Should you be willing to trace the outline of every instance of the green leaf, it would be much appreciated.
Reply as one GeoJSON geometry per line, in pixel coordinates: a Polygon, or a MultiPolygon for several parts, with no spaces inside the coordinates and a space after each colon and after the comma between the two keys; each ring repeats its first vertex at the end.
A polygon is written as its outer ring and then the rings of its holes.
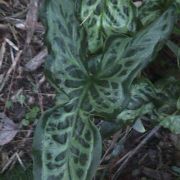
{"type": "Polygon", "coordinates": [[[97,166],[99,162],[101,154],[101,139],[99,133],[97,129],[90,120],[89,116],[86,112],[82,111],[77,112],[69,109],[68,104],[63,107],[57,107],[45,113],[38,125],[35,133],[34,144],[34,176],[35,180],[49,180],[60,179],[65,180],[69,179],[80,180],[90,180],[94,174],[97,166]]]}
{"type": "MultiPolygon", "coordinates": [[[[164,114],[162,115],[165,116],[169,115],[173,113],[177,110],[177,107],[178,99],[180,95],[180,83],[179,79],[176,78],[178,77],[167,75],[170,77],[160,80],[162,81],[157,82],[156,89],[157,93],[157,97],[158,113],[164,114]]],[[[176,72],[178,73],[177,76],[179,73],[179,71],[176,72]]],[[[175,76],[175,72],[174,70],[174,74],[175,76]]]]}
{"type": "Polygon", "coordinates": [[[78,22],[75,17],[72,10],[70,12],[69,8],[73,9],[75,5],[73,2],[65,7],[62,12],[57,8],[58,19],[54,14],[58,2],[62,7],[63,3],[58,1],[46,6],[48,14],[47,19],[48,26],[47,35],[47,39],[50,45],[50,52],[52,52],[47,63],[48,76],[55,86],[60,89],[61,88],[67,95],[72,102],[77,103],[79,98],[83,93],[86,97],[82,102],[81,108],[91,113],[97,112],[95,113],[108,117],[113,114],[118,114],[123,108],[127,106],[129,96],[128,92],[132,82],[139,72],[154,58],[161,46],[161,44],[168,36],[172,30],[174,19],[173,15],[174,11],[174,7],[169,9],[158,19],[150,26],[140,32],[133,38],[124,38],[120,37],[110,38],[106,44],[106,47],[103,54],[88,57],[83,55],[81,45],[84,38],[83,31],[83,27],[79,26],[78,22]],[[71,22],[73,19],[73,23],[68,23],[69,27],[63,27],[64,21],[71,22]],[[74,33],[69,33],[68,29],[74,29],[74,33]],[[65,12],[70,14],[65,17],[62,16],[65,12]],[[61,46],[65,44],[66,50],[61,46]],[[61,32],[59,36],[57,36],[57,32],[61,32]],[[57,42],[57,37],[58,39],[59,45],[57,42]]]}
{"type": "Polygon", "coordinates": [[[129,101],[129,93],[132,83],[135,78],[142,70],[147,64],[153,60],[157,53],[161,48],[163,43],[168,37],[172,30],[174,22],[174,7],[168,9],[165,13],[152,24],[143,30],[138,33],[134,38],[124,38],[115,36],[115,38],[109,39],[106,45],[105,51],[103,55],[99,55],[95,58],[94,58],[92,63],[89,67],[89,72],[91,72],[90,81],[91,79],[92,84],[89,89],[88,96],[86,100],[86,104],[90,103],[94,109],[97,114],[101,114],[108,118],[110,114],[117,114],[123,110],[127,105],[129,101]]]}
{"type": "Polygon", "coordinates": [[[8,109],[13,108],[13,102],[11,100],[7,100],[5,104],[5,107],[8,109]]]}
{"type": "Polygon", "coordinates": [[[160,123],[163,127],[170,129],[173,133],[178,134],[180,134],[180,115],[172,115],[170,116],[169,116],[165,118],[162,119],[160,123]]]}
{"type": "Polygon", "coordinates": [[[145,25],[145,26],[151,23],[161,15],[174,1],[175,0],[146,0],[142,2],[144,3],[143,4],[139,9],[139,17],[143,25],[145,25]]]}
{"type": "Polygon", "coordinates": [[[22,122],[24,126],[26,126],[33,122],[37,117],[40,111],[40,108],[37,106],[35,106],[29,109],[29,110],[25,115],[25,120],[24,118],[22,122]]]}
{"type": "Polygon", "coordinates": [[[100,0],[92,1],[86,0],[82,0],[80,11],[81,9],[81,12],[80,17],[82,22],[81,24],[85,27],[88,37],[88,48],[91,53],[94,53],[98,51],[96,50],[102,49],[107,38],[111,35],[124,34],[129,32],[134,32],[136,28],[135,17],[135,8],[132,3],[131,0],[122,0],[120,1],[116,0],[112,1],[108,0],[109,1],[100,0]]]}
{"type": "Polygon", "coordinates": [[[87,53],[85,49],[80,48],[86,44],[86,40],[84,38],[84,29],[80,26],[80,22],[77,20],[75,12],[75,3],[73,0],[67,1],[61,1],[57,0],[53,2],[46,0],[44,4],[43,13],[43,17],[45,17],[44,22],[47,28],[46,33],[46,41],[50,54],[47,60],[45,69],[47,76],[50,80],[53,86],[58,90],[60,89],[70,96],[69,94],[72,93],[71,89],[76,87],[80,94],[81,92],[81,84],[84,85],[84,80],[87,75],[87,71],[84,65],[84,58],[83,54],[87,53]]]}
{"type": "Polygon", "coordinates": [[[120,123],[124,122],[124,125],[126,122],[126,124],[134,122],[137,118],[149,113],[151,113],[154,107],[152,103],[147,103],[149,104],[144,104],[143,106],[138,109],[134,110],[128,110],[128,109],[121,112],[117,117],[117,122],[122,122],[120,123]]]}
{"type": "Polygon", "coordinates": [[[16,96],[16,101],[20,103],[22,105],[25,103],[26,97],[22,94],[16,96]]]}
{"type": "Polygon", "coordinates": [[[180,175],[180,167],[174,166],[172,166],[171,169],[176,173],[179,175],[180,175]]]}
{"type": "Polygon", "coordinates": [[[136,110],[140,108],[146,104],[147,104],[154,101],[155,97],[157,96],[156,92],[156,88],[155,87],[149,80],[140,78],[132,84],[130,93],[131,95],[130,101],[127,107],[127,109],[132,110],[136,110]]]}
{"type": "MultiPolygon", "coordinates": [[[[35,180],[51,180],[60,179],[65,180],[70,179],[79,180],[89,180],[93,177],[101,155],[101,139],[98,130],[91,120],[91,115],[103,116],[106,120],[110,117],[116,117],[122,110],[128,106],[130,99],[130,91],[132,82],[146,65],[151,62],[171,32],[174,22],[174,8],[170,8],[152,24],[141,31],[131,38],[119,36],[118,32],[116,36],[112,36],[118,27],[122,30],[125,26],[130,32],[129,26],[133,21],[133,13],[130,6],[123,8],[128,3],[125,1],[115,1],[121,3],[112,11],[110,1],[97,1],[101,5],[106,5],[107,11],[96,6],[96,10],[103,12],[103,25],[104,31],[108,38],[103,39],[104,47],[100,54],[89,55],[87,46],[91,39],[88,34],[88,40],[86,34],[90,33],[85,24],[81,25],[82,12],[86,6],[96,1],[65,0],[59,0],[53,1],[45,0],[43,10],[44,23],[46,27],[46,38],[49,52],[49,56],[46,65],[46,74],[50,82],[56,89],[58,93],[57,99],[57,104],[61,104],[46,112],[42,118],[38,123],[35,134],[33,147],[34,155],[34,176],[35,180]],[[111,15],[106,12],[114,12],[120,11],[121,15],[118,19],[117,24],[108,24],[112,19],[111,15]],[[122,17],[122,11],[124,16],[122,17]]],[[[97,38],[95,34],[92,38],[96,47],[91,51],[96,51],[99,47],[96,46],[97,38]]],[[[95,23],[92,30],[97,29],[97,23],[95,23]]]]}
{"type": "Polygon", "coordinates": [[[31,108],[27,114],[26,112],[25,118],[30,121],[36,118],[39,112],[40,112],[40,108],[37,106],[35,106],[31,108]]]}
{"type": "Polygon", "coordinates": [[[90,120],[90,114],[83,110],[82,105],[86,96],[88,88],[92,84],[87,81],[88,77],[87,68],[84,61],[84,55],[86,51],[82,49],[85,42],[84,35],[84,31],[76,17],[75,11],[76,5],[73,0],[67,1],[50,1],[46,0],[43,9],[45,19],[44,19],[47,29],[46,36],[50,54],[46,66],[46,74],[53,86],[60,92],[62,93],[58,94],[58,98],[62,98],[62,102],[57,101],[58,104],[64,104],[64,106],[57,107],[45,113],[40,122],[38,123],[34,139],[34,178],[38,180],[70,179],[81,180],[91,179],[95,172],[101,156],[101,138],[97,129],[90,120]]]}

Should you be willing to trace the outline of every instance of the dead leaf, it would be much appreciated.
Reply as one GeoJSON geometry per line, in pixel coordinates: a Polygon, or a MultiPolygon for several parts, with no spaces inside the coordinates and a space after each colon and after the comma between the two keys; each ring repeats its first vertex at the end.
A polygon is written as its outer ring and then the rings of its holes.
{"type": "Polygon", "coordinates": [[[3,113],[0,113],[0,146],[4,145],[8,143],[14,138],[18,131],[18,126],[10,119],[3,113]]]}
{"type": "Polygon", "coordinates": [[[8,7],[9,6],[7,2],[3,0],[0,0],[0,4],[3,4],[7,6],[8,7]]]}

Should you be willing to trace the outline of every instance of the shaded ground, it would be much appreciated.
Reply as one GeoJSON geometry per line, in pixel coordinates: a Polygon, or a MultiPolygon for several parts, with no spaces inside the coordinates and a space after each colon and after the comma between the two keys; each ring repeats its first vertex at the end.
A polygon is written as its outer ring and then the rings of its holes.
{"type": "MultiPolygon", "coordinates": [[[[40,114],[53,105],[53,100],[56,93],[46,80],[43,73],[43,63],[47,53],[43,40],[44,29],[37,19],[37,13],[38,13],[36,1],[22,0],[10,0],[6,1],[0,0],[0,89],[0,113],[7,116],[8,119],[16,124],[13,126],[17,132],[15,137],[7,139],[7,143],[0,147],[0,172],[4,174],[0,176],[0,179],[24,180],[28,179],[32,179],[32,176],[27,174],[25,170],[29,168],[31,173],[32,155],[31,151],[33,131],[40,114]]],[[[174,180],[180,178],[180,136],[176,136],[163,129],[157,129],[152,135],[150,139],[145,139],[153,130],[153,125],[146,125],[147,132],[143,134],[137,132],[129,127],[118,132],[108,139],[104,140],[103,145],[103,150],[104,154],[95,179],[112,179],[112,177],[117,175],[117,179],[130,180],[148,179],[163,180],[174,180]],[[143,139],[147,142],[142,145],[143,139]],[[135,149],[140,144],[140,148],[137,150],[135,149]]],[[[156,71],[160,65],[156,64],[151,67],[145,71],[152,75],[152,81],[154,77],[160,77],[164,71],[156,71]]],[[[168,59],[175,59],[171,53],[165,51],[161,54],[168,59]]],[[[0,122],[1,124],[1,115],[0,122]]]]}
{"type": "Polygon", "coordinates": [[[36,3],[31,3],[30,1],[22,0],[14,0],[10,1],[0,1],[0,75],[0,113],[4,114],[17,125],[16,127],[18,132],[13,140],[3,146],[0,146],[0,172],[7,172],[18,163],[25,167],[30,163],[32,158],[31,152],[32,136],[35,123],[36,125],[36,120],[44,110],[52,106],[52,100],[54,97],[54,91],[46,81],[43,72],[42,64],[47,54],[43,41],[43,36],[44,30],[41,24],[37,22],[37,9],[36,3]]]}

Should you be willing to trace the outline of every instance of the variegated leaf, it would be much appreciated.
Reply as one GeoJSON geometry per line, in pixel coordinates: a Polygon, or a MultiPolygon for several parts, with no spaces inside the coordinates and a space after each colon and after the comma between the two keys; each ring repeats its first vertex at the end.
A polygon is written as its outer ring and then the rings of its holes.
{"type": "Polygon", "coordinates": [[[45,113],[45,114],[39,123],[36,130],[34,144],[34,180],[68,180],[72,179],[77,180],[91,180],[91,179],[95,172],[101,155],[101,139],[99,133],[97,129],[90,120],[89,114],[85,112],[81,111],[75,111],[72,109],[70,109],[68,103],[65,106],[53,108],[53,109],[45,113]]]}
{"type": "Polygon", "coordinates": [[[100,158],[101,150],[101,139],[97,129],[90,120],[90,116],[94,114],[108,118],[110,114],[115,117],[128,105],[130,98],[129,93],[132,82],[137,75],[154,57],[160,48],[160,44],[165,40],[171,31],[174,21],[173,15],[174,11],[173,8],[168,9],[165,13],[152,24],[140,32],[135,37],[129,38],[119,36],[120,33],[133,30],[133,10],[130,1],[105,1],[55,0],[53,1],[45,0],[43,10],[47,42],[50,53],[46,65],[46,70],[47,76],[52,84],[58,91],[58,98],[62,98],[61,106],[56,107],[46,113],[37,126],[34,141],[34,175],[35,179],[44,180],[52,180],[59,179],[66,180],[70,179],[85,180],[91,179],[94,174],[100,158]],[[85,15],[85,9],[89,10],[90,8],[97,10],[99,14],[94,14],[94,16],[104,16],[102,17],[97,17],[97,23],[91,24],[90,19],[84,19],[85,15]],[[103,52],[95,55],[88,55],[88,49],[92,52],[102,47],[105,42],[103,52]],[[101,30],[98,29],[99,18],[103,21],[101,25],[101,30]],[[101,36],[92,34],[97,28],[101,36]],[[113,14],[117,19],[111,22],[113,14]],[[83,26],[80,24],[83,19],[83,26]],[[88,35],[88,40],[86,37],[86,32],[88,35]],[[102,9],[101,5],[106,8],[102,9]],[[90,44],[91,40],[94,45],[90,44]]]}
{"type": "Polygon", "coordinates": [[[147,25],[154,21],[157,18],[175,1],[173,0],[145,0],[142,5],[139,9],[138,11],[139,17],[143,25],[147,25]]]}
{"type": "Polygon", "coordinates": [[[180,81],[172,77],[170,78],[166,78],[158,82],[154,86],[149,80],[141,79],[133,83],[132,87],[130,92],[131,96],[128,106],[121,112],[119,114],[116,119],[116,122],[104,122],[100,125],[100,129],[103,136],[104,137],[111,134],[115,132],[120,128],[127,124],[131,124],[137,119],[148,114],[148,118],[155,122],[155,123],[159,123],[163,126],[170,129],[174,133],[179,133],[178,129],[179,117],[179,110],[178,108],[180,92],[180,81]],[[178,115],[171,115],[175,113],[178,115]]]}
{"type": "MultiPolygon", "coordinates": [[[[73,0],[65,1],[52,1],[46,0],[44,3],[43,11],[45,19],[44,19],[47,29],[46,36],[50,54],[46,66],[46,70],[47,76],[53,85],[58,91],[61,90],[60,97],[63,97],[63,102],[67,102],[60,107],[57,107],[47,112],[42,118],[37,127],[34,139],[34,178],[38,180],[73,179],[82,180],[91,179],[94,174],[101,155],[101,139],[97,129],[90,120],[90,114],[82,110],[82,105],[89,86],[87,69],[84,63],[84,56],[86,49],[82,49],[84,42],[84,33],[83,29],[76,18],[75,9],[75,3],[73,0]],[[68,98],[70,102],[67,104],[68,98]]],[[[64,104],[61,101],[60,104],[64,104]]]]}
{"type": "Polygon", "coordinates": [[[121,124],[129,124],[133,123],[136,119],[140,118],[145,115],[150,114],[152,114],[154,109],[155,109],[155,105],[152,103],[155,101],[156,97],[156,90],[152,83],[146,79],[142,79],[138,82],[134,83],[131,88],[131,92],[130,90],[131,95],[130,100],[127,107],[122,112],[121,111],[117,117],[116,122],[116,123],[121,124]]]}
{"type": "MultiPolygon", "coordinates": [[[[154,57],[160,48],[160,45],[165,41],[172,29],[174,21],[173,12],[173,8],[170,8],[153,24],[140,32],[133,38],[125,38],[119,37],[111,38],[106,42],[105,52],[101,55],[86,57],[86,63],[81,52],[82,50],[80,47],[82,42],[80,40],[84,39],[82,26],[79,30],[77,19],[74,23],[76,27],[75,29],[82,33],[81,38],[76,42],[78,34],[75,30],[74,37],[71,37],[71,33],[66,39],[66,33],[61,35],[63,40],[59,39],[59,43],[66,44],[66,48],[71,45],[66,43],[72,41],[71,50],[61,51],[57,51],[58,47],[56,43],[56,38],[53,39],[55,33],[51,33],[53,27],[57,27],[61,20],[55,21],[49,20],[48,40],[51,44],[51,48],[55,49],[49,58],[49,62],[46,69],[50,69],[52,76],[49,76],[54,83],[66,93],[71,101],[75,104],[79,102],[79,98],[83,93],[86,97],[82,102],[82,108],[91,113],[95,112],[108,117],[115,113],[117,114],[128,104],[129,92],[128,92],[132,82],[137,75],[148,63],[152,61],[154,57]],[[73,44],[75,49],[73,52],[73,44]],[[66,40],[68,42],[62,42],[66,40]]],[[[62,48],[60,44],[58,48],[62,48]]]]}
{"type": "Polygon", "coordinates": [[[84,45],[86,40],[84,37],[84,31],[82,27],[80,27],[80,22],[76,19],[75,8],[75,1],[71,0],[66,2],[58,0],[54,1],[50,1],[46,0],[44,5],[43,12],[44,12],[43,17],[45,17],[44,22],[47,28],[46,36],[47,42],[46,40],[49,50],[50,54],[47,60],[45,69],[46,69],[47,76],[57,89],[61,89],[62,91],[66,91],[65,94],[70,94],[72,88],[66,88],[69,86],[77,86],[81,89],[78,84],[82,84],[83,86],[83,81],[88,74],[83,61],[83,56],[86,52],[86,48],[82,49],[84,45]]]}
{"type": "MultiPolygon", "coordinates": [[[[97,112],[101,114],[105,113],[107,118],[109,113],[110,114],[118,113],[122,111],[124,107],[126,107],[129,101],[128,101],[131,84],[135,78],[142,70],[149,63],[153,60],[159,50],[161,49],[162,45],[169,35],[172,30],[174,22],[174,8],[170,8],[159,18],[150,26],[138,33],[135,37],[131,39],[127,38],[120,38],[116,37],[111,41],[107,42],[106,48],[104,54],[96,61],[98,68],[91,67],[94,69],[98,69],[92,74],[93,82],[93,88],[90,92],[92,96],[88,96],[87,102],[90,102],[97,112]]],[[[91,69],[88,71],[93,72],[91,69]]]]}
{"type": "Polygon", "coordinates": [[[109,36],[111,35],[124,34],[130,32],[134,32],[136,28],[135,17],[135,8],[132,3],[131,0],[106,0],[108,1],[102,0],[81,0],[81,19],[82,23],[81,23],[85,28],[87,32],[88,38],[88,44],[89,50],[91,53],[95,53],[95,52],[103,47],[104,43],[109,36]]]}
{"type": "Polygon", "coordinates": [[[160,120],[161,121],[160,124],[164,127],[170,129],[173,133],[178,134],[180,134],[180,115],[169,115],[171,116],[167,116],[167,117],[160,120]]]}

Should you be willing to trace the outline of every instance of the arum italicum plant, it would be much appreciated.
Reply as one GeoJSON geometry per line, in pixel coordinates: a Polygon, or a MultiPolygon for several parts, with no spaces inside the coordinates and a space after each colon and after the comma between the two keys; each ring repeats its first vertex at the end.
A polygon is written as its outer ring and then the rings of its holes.
{"type": "MultiPolygon", "coordinates": [[[[135,120],[137,116],[151,112],[155,114],[163,124],[178,133],[180,129],[171,127],[167,124],[175,123],[174,117],[179,122],[178,114],[171,116],[163,111],[163,105],[168,101],[167,98],[172,99],[168,93],[172,81],[165,86],[153,86],[148,80],[134,81],[137,76],[155,57],[171,33],[175,22],[176,3],[169,0],[147,0],[141,8],[136,8],[130,0],[45,0],[42,9],[42,17],[46,30],[46,42],[49,52],[49,56],[47,60],[45,69],[47,77],[53,86],[57,91],[57,101],[56,106],[46,112],[39,121],[36,128],[33,147],[34,155],[34,180],[91,180],[95,173],[101,157],[101,137],[100,132],[93,122],[94,117],[100,117],[105,121],[111,121],[120,127],[124,124],[131,123],[135,120]],[[161,7],[157,6],[158,3],[164,5],[161,7]]],[[[177,85],[176,93],[171,94],[176,102],[177,100],[179,84],[175,82],[177,85]]]]}

